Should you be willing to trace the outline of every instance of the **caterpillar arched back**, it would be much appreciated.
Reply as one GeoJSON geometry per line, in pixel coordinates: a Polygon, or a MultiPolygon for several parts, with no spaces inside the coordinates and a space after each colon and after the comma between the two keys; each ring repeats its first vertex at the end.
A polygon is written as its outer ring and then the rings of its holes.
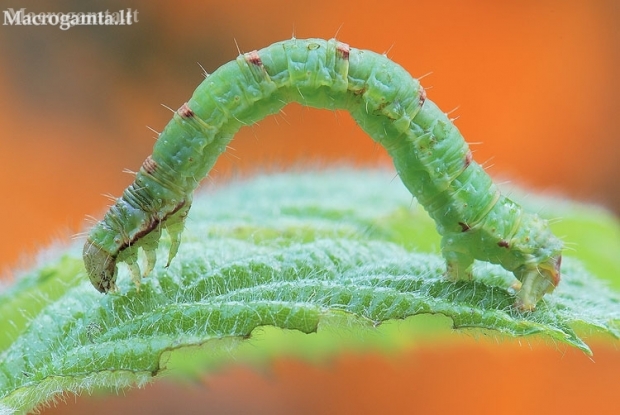
{"type": "Polygon", "coordinates": [[[103,293],[116,289],[117,262],[127,262],[135,284],[140,285],[141,273],[137,263],[138,248],[143,248],[147,259],[146,275],[154,268],[156,251],[163,228],[169,233],[172,240],[167,264],[175,257],[195,188],[208,172],[240,127],[254,123],[292,102],[319,108],[348,110],[361,128],[388,151],[403,182],[433,218],[442,237],[441,249],[447,263],[446,276],[453,280],[471,278],[471,269],[474,259],[497,263],[513,273],[522,284],[515,303],[519,309],[532,310],[545,293],[552,291],[559,282],[562,244],[550,231],[546,222],[501,194],[481,166],[474,161],[467,145],[458,130],[438,107],[428,99],[420,83],[387,57],[370,51],[356,49],[334,39],[293,39],[273,44],[266,48],[241,55],[237,59],[222,66],[200,84],[191,99],[180,107],[159,137],[150,156],[145,160],[134,181],[90,233],[82,252],[86,269],[93,285],[103,293]]]}

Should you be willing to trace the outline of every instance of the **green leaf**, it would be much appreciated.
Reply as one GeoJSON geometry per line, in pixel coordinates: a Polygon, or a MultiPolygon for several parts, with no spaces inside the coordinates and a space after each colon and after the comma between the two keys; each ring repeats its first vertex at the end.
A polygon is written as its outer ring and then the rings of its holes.
{"type": "MultiPolygon", "coordinates": [[[[48,256],[44,263],[26,274],[0,294],[0,414],[27,411],[63,392],[93,391],[102,388],[119,389],[149,381],[169,364],[183,374],[206,366],[209,361],[219,365],[231,360],[230,346],[241,344],[261,326],[309,332],[337,330],[362,343],[367,327],[420,314],[440,314],[450,318],[455,328],[478,328],[514,336],[536,334],[591,352],[578,333],[597,331],[620,338],[620,295],[590,274],[569,250],[563,265],[563,280],[554,294],[548,295],[533,313],[519,313],[513,309],[512,276],[497,266],[478,262],[474,281],[453,283],[443,280],[444,262],[438,254],[439,238],[430,219],[392,175],[378,172],[333,171],[261,177],[196,197],[179,254],[168,269],[160,265],[168,252],[164,242],[159,253],[160,264],[136,292],[125,267],[119,273],[120,294],[101,295],[91,286],[84,273],[78,245],[48,256]],[[212,346],[208,359],[199,364],[188,351],[212,346]]],[[[548,215],[565,217],[559,225],[570,242],[587,241],[585,260],[616,287],[620,280],[618,259],[607,252],[620,252],[619,223],[598,210],[546,201],[530,202],[536,210],[546,203],[548,215]],[[597,240],[590,232],[604,234],[597,240]]],[[[269,338],[270,329],[261,329],[275,354],[287,352],[269,338]]],[[[320,353],[320,346],[306,350],[309,355],[320,353]]],[[[304,336],[303,342],[312,343],[312,336],[304,336]]],[[[386,337],[376,343],[395,341],[386,337]]]]}

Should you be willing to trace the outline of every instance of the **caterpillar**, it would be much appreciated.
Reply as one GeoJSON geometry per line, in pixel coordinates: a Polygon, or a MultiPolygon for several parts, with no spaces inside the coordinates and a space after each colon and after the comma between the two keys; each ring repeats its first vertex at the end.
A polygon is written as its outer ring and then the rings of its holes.
{"type": "Polygon", "coordinates": [[[90,232],[83,250],[83,260],[91,283],[102,293],[116,291],[117,263],[125,262],[138,289],[142,275],[150,274],[156,264],[156,251],[163,229],[170,235],[171,244],[166,267],[170,264],[178,251],[185,220],[191,205],[193,192],[239,129],[278,112],[288,103],[295,102],[311,107],[348,110],[359,126],[387,150],[403,183],[433,218],[442,237],[441,251],[447,265],[445,274],[450,280],[472,279],[472,264],[475,259],[498,264],[515,275],[518,281],[515,305],[519,310],[533,310],[540,299],[559,285],[562,244],[551,232],[546,221],[536,215],[525,212],[519,205],[503,195],[480,165],[475,162],[466,142],[446,114],[427,98],[424,88],[404,69],[381,54],[353,48],[335,39],[292,39],[273,44],[263,49],[242,54],[210,75],[198,86],[190,100],[179,108],[159,136],[152,153],[143,163],[136,175],[135,180],[90,232]],[[139,247],[145,252],[146,266],[142,274],[136,261],[139,247]]]}

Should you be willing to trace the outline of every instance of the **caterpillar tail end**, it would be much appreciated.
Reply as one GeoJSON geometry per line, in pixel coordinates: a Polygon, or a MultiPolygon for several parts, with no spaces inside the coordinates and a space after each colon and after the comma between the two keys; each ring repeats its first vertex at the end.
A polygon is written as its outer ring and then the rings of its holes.
{"type": "Polygon", "coordinates": [[[541,300],[544,295],[553,291],[559,283],[561,276],[560,272],[561,260],[561,255],[551,259],[533,268],[529,268],[517,274],[521,277],[514,287],[518,290],[516,297],[515,307],[519,310],[524,311],[532,311],[536,308],[536,304],[541,300]]]}
{"type": "Polygon", "coordinates": [[[116,280],[116,258],[95,244],[89,239],[85,244],[83,250],[83,259],[86,271],[92,284],[99,292],[104,293],[113,292],[117,291],[116,280]]]}

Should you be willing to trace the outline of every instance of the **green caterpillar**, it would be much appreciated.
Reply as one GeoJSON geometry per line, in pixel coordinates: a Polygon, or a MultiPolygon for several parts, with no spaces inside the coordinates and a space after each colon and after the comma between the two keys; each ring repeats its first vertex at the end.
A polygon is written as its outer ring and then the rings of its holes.
{"type": "Polygon", "coordinates": [[[116,289],[117,262],[126,262],[138,288],[142,274],[136,260],[139,247],[146,253],[147,265],[143,275],[151,273],[156,261],[156,251],[163,228],[169,233],[171,240],[168,265],[178,252],[185,219],[191,206],[193,192],[239,129],[280,111],[287,103],[294,102],[313,107],[348,110],[361,128],[388,151],[403,182],[433,218],[442,237],[441,249],[447,263],[446,277],[453,280],[470,279],[474,259],[496,263],[513,272],[520,283],[515,306],[522,310],[532,310],[545,293],[551,292],[559,284],[562,243],[550,231],[546,222],[535,215],[524,212],[520,206],[502,195],[479,164],[474,161],[468,146],[457,129],[440,109],[426,97],[424,89],[401,66],[374,52],[352,48],[334,39],[291,39],[243,55],[221,67],[200,84],[189,101],[180,107],[159,137],[150,156],[144,161],[134,181],[90,233],[83,250],[84,263],[92,284],[103,294],[116,289]]]}

